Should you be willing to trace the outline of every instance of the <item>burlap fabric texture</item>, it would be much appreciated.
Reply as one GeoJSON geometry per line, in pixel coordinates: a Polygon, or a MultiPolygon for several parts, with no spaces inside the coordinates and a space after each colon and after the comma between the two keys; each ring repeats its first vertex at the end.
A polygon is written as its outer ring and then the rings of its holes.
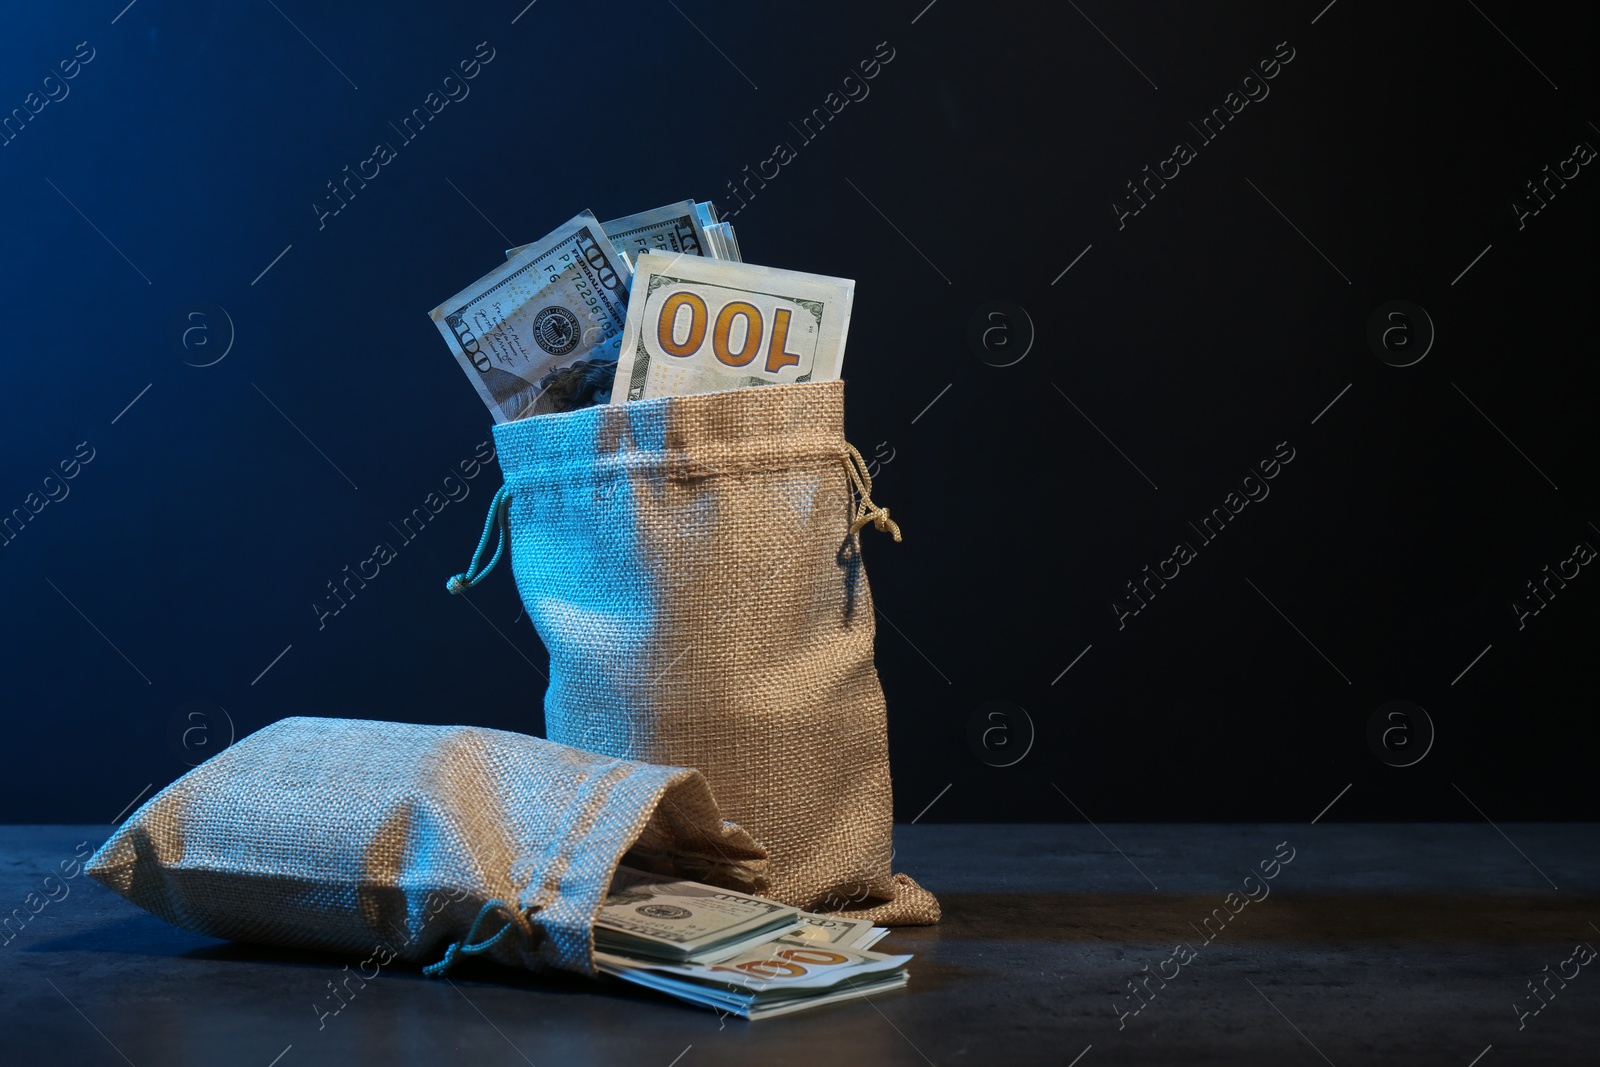
{"type": "Polygon", "coordinates": [[[635,865],[748,891],[760,891],[766,860],[747,833],[723,821],[699,771],[655,766],[579,751],[543,739],[496,730],[296,716],[274,723],[210,758],[149,799],[98,851],[85,868],[91,876],[169,923],[213,937],[363,954],[379,967],[393,958],[425,962],[434,974],[467,953],[534,970],[553,967],[594,975],[592,924],[620,857],[635,865]]]}
{"type": "Polygon", "coordinates": [[[861,561],[860,530],[870,523],[899,539],[898,527],[871,501],[869,472],[843,435],[844,383],[831,381],[657,398],[524,418],[493,427],[504,477],[471,568],[446,584],[459,594],[483,578],[507,549],[526,610],[549,651],[551,672],[544,704],[546,733],[554,741],[619,757],[700,769],[726,815],[752,834],[771,856],[769,896],[791,905],[861,915],[886,924],[927,924],[939,920],[938,901],[906,875],[892,873],[892,812],[884,698],[873,660],[874,606],[861,561]]]}

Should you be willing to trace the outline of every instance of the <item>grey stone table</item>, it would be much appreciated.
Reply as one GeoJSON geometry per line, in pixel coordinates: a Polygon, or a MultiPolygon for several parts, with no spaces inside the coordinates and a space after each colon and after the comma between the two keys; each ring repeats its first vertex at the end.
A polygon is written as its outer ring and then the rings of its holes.
{"type": "Polygon", "coordinates": [[[0,945],[0,1064],[287,1066],[322,1064],[618,1065],[668,1067],[889,1064],[1339,1064],[1594,1064],[1600,1059],[1600,965],[1574,963],[1579,942],[1600,947],[1600,834],[1593,825],[1477,825],[926,825],[897,827],[898,865],[942,896],[944,924],[895,932],[883,946],[915,954],[908,990],[753,1024],[678,1004],[641,990],[577,977],[539,978],[474,962],[446,981],[391,966],[320,1024],[316,1007],[347,959],[211,940],[170,927],[85,878],[45,881],[82,841],[98,846],[109,827],[0,827],[0,909],[11,918],[0,945]]]}

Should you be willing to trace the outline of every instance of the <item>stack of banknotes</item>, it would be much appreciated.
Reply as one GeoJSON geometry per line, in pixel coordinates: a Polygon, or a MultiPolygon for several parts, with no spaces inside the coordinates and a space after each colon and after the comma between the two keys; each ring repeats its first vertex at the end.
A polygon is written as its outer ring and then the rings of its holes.
{"type": "Polygon", "coordinates": [[[602,973],[664,993],[693,1004],[752,1019],[781,1015],[903,987],[911,955],[886,955],[869,950],[888,931],[865,920],[808,913],[761,898],[620,866],[595,921],[595,962],[602,973]]]}
{"type": "Polygon", "coordinates": [[[713,204],[689,200],[602,223],[587,209],[537,241],[507,250],[505,262],[431,311],[432,319],[497,423],[600,404],[779,383],[833,380],[839,378],[854,292],[854,281],[745,263],[730,222],[719,221],[713,204]]]}

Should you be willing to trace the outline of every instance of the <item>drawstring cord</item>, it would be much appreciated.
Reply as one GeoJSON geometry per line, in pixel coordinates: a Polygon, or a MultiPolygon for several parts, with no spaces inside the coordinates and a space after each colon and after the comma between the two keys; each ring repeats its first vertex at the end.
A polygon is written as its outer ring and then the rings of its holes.
{"type": "MultiPolygon", "coordinates": [[[[499,562],[509,542],[508,527],[508,507],[511,495],[509,485],[502,485],[496,492],[487,515],[482,535],[467,570],[448,579],[445,587],[451,594],[460,594],[479,583],[499,562]],[[484,562],[492,533],[496,536],[494,553],[484,562]]],[[[890,518],[889,509],[877,505],[871,498],[872,479],[862,454],[847,441],[842,459],[857,495],[856,512],[849,531],[852,536],[870,522],[878,531],[890,533],[896,543],[903,540],[899,525],[890,518]]]]}
{"type": "Polygon", "coordinates": [[[496,492],[487,516],[482,536],[467,571],[449,578],[445,586],[450,594],[460,594],[479,583],[498,563],[508,543],[507,509],[510,498],[509,486],[503,484],[496,492]],[[486,553],[491,533],[497,530],[498,534],[496,546],[492,556],[485,565],[483,558],[486,553]]]}
{"type": "Polygon", "coordinates": [[[517,912],[504,901],[495,898],[484,904],[463,938],[447,946],[444,956],[439,960],[422,968],[423,974],[429,977],[443,976],[462,956],[479,954],[493,948],[506,934],[521,927],[517,912]],[[482,941],[475,941],[484,923],[492,917],[502,917],[506,923],[498,932],[482,941]]]}
{"type": "Polygon", "coordinates": [[[853,483],[858,496],[856,513],[848,532],[853,535],[870,522],[881,532],[890,532],[895,542],[902,542],[901,528],[889,517],[889,509],[877,506],[871,499],[872,479],[862,455],[854,446],[846,442],[847,451],[844,455],[844,465],[853,483]]]}

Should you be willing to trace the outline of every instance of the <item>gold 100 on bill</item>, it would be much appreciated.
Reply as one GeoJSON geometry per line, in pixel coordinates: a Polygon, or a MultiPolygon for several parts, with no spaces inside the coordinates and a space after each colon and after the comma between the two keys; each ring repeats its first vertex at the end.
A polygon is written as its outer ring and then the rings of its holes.
{"type": "Polygon", "coordinates": [[[618,403],[652,397],[716,391],[768,384],[838,379],[853,300],[854,281],[750,264],[648,251],[637,258],[611,403],[618,403]]]}
{"type": "Polygon", "coordinates": [[[744,263],[731,223],[720,220],[712,203],[684,200],[602,223],[585,210],[539,240],[507,249],[505,262],[431,311],[432,320],[497,423],[610,403],[782,383],[836,380],[840,375],[855,286],[852,280],[744,263]]]}

